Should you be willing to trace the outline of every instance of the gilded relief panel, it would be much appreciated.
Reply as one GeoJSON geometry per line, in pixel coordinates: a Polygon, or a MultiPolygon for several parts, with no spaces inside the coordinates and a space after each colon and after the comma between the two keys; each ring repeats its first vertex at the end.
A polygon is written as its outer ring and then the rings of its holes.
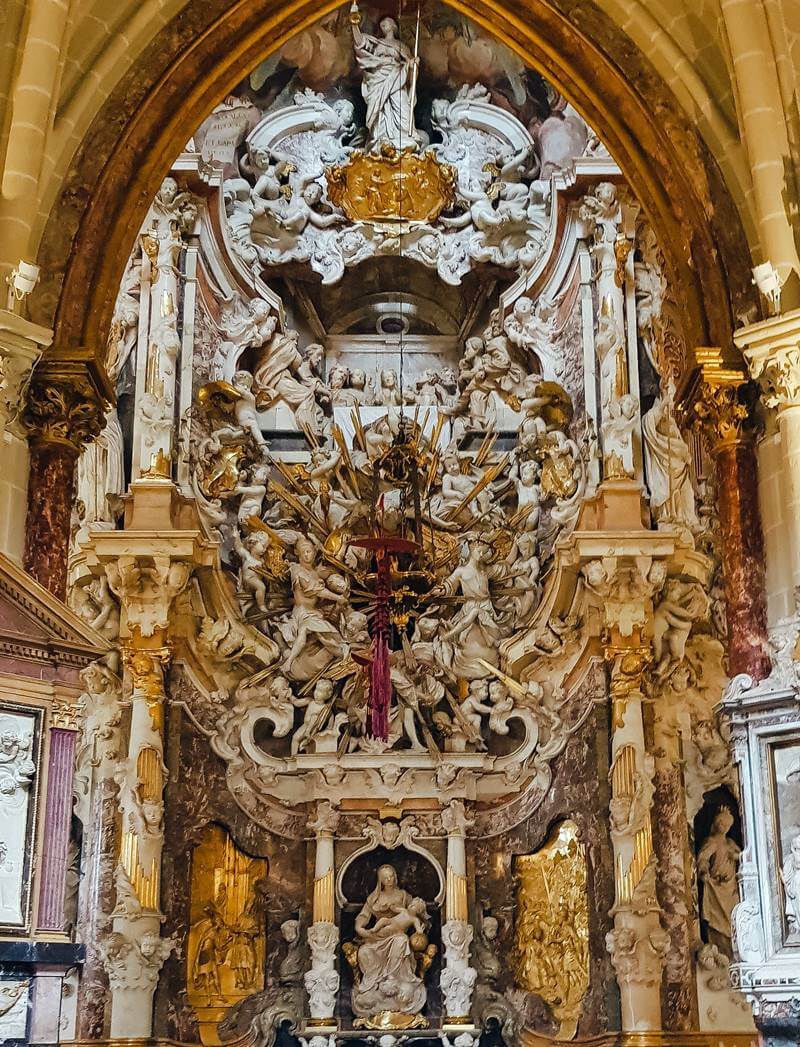
{"type": "Polygon", "coordinates": [[[262,888],[268,871],[266,859],[251,858],[238,849],[222,826],[210,825],[192,855],[190,922],[187,957],[187,985],[189,999],[196,1012],[203,1043],[220,1043],[215,1027],[230,1007],[264,988],[265,970],[266,934],[262,888]]]}
{"type": "Polygon", "coordinates": [[[589,985],[589,947],[587,881],[585,848],[578,838],[578,828],[573,821],[565,821],[558,826],[542,849],[534,854],[518,856],[516,863],[517,889],[517,908],[515,924],[514,963],[517,984],[526,990],[535,993],[547,1002],[560,1025],[557,1039],[572,1039],[575,1034],[583,1000],[589,985]]]}

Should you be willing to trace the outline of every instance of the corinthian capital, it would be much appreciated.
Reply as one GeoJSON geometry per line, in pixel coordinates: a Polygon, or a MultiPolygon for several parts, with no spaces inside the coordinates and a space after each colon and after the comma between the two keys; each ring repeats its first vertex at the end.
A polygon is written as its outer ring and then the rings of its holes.
{"type": "Polygon", "coordinates": [[[741,329],[734,334],[734,341],[743,353],[753,378],[759,382],[764,403],[768,406],[780,410],[800,405],[800,309],[741,329]]]}
{"type": "Polygon", "coordinates": [[[33,367],[52,338],[52,331],[32,323],[17,315],[6,310],[0,310],[0,435],[18,416],[21,410],[24,391],[33,367]]]}
{"type": "Polygon", "coordinates": [[[749,378],[743,366],[726,362],[720,349],[716,347],[699,347],[694,350],[694,365],[682,383],[677,406],[685,424],[701,431],[712,453],[741,442],[748,434],[750,416],[749,401],[753,399],[749,378]]]}
{"type": "Polygon", "coordinates": [[[22,417],[23,424],[34,441],[61,443],[70,446],[77,452],[101,432],[105,423],[105,413],[113,396],[107,377],[88,350],[80,350],[70,354],[53,352],[42,359],[33,372],[22,417]]]}

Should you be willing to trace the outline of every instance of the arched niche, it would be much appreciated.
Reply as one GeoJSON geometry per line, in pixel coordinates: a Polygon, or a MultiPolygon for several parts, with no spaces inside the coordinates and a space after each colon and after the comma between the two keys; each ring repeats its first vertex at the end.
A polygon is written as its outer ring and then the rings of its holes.
{"type": "MultiPolygon", "coordinates": [[[[315,4],[302,0],[282,5],[271,2],[256,8],[244,1],[228,5],[219,0],[182,15],[160,34],[102,106],[70,167],[44,228],[38,259],[47,275],[32,304],[35,320],[55,324],[55,349],[89,347],[101,357],[116,293],[128,254],[149,204],[171,162],[183,146],[187,127],[194,127],[259,60],[339,4],[315,4]]],[[[739,217],[717,166],[671,92],[619,28],[595,9],[583,5],[578,19],[565,0],[470,0],[451,4],[500,39],[549,79],[599,132],[649,216],[664,246],[670,280],[683,307],[687,344],[730,346],[733,316],[754,305],[749,281],[749,251],[739,217]]]]}

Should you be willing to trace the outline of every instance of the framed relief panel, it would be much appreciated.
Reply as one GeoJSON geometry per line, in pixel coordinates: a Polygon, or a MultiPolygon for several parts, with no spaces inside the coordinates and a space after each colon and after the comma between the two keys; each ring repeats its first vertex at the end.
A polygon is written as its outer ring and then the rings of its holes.
{"type": "Polygon", "coordinates": [[[800,743],[794,741],[789,743],[771,745],[771,763],[778,848],[778,873],[782,903],[783,940],[786,945],[800,945],[800,743]]]}
{"type": "Polygon", "coordinates": [[[42,710],[1,702],[0,707],[0,935],[17,935],[28,931],[30,923],[31,877],[37,808],[39,753],[41,742],[42,710]]]}

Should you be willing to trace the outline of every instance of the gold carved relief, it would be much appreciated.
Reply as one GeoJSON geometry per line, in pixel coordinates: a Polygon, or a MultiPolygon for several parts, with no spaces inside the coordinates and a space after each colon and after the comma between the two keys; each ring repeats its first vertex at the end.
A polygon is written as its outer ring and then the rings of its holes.
{"type": "Polygon", "coordinates": [[[554,1016],[562,1024],[556,1039],[567,1040],[575,1036],[583,999],[589,986],[588,909],[585,849],[578,837],[578,829],[574,822],[567,821],[560,824],[544,847],[534,854],[521,856],[516,859],[517,889],[513,963],[516,981],[521,988],[539,995],[549,1004],[554,1016]]]}
{"type": "Polygon", "coordinates": [[[452,166],[439,162],[431,149],[421,155],[411,146],[401,151],[390,145],[384,145],[378,155],[365,154],[361,151],[354,151],[344,165],[329,168],[326,173],[329,199],[352,221],[433,222],[455,199],[456,171],[452,166]]]}
{"type": "Polygon", "coordinates": [[[190,925],[187,954],[187,995],[196,1012],[203,1044],[219,1044],[217,1025],[228,1009],[243,999],[263,989],[265,981],[265,923],[258,884],[264,880],[269,869],[266,859],[251,858],[238,849],[226,831],[220,826],[212,825],[207,828],[192,857],[190,908],[190,925]]]}

